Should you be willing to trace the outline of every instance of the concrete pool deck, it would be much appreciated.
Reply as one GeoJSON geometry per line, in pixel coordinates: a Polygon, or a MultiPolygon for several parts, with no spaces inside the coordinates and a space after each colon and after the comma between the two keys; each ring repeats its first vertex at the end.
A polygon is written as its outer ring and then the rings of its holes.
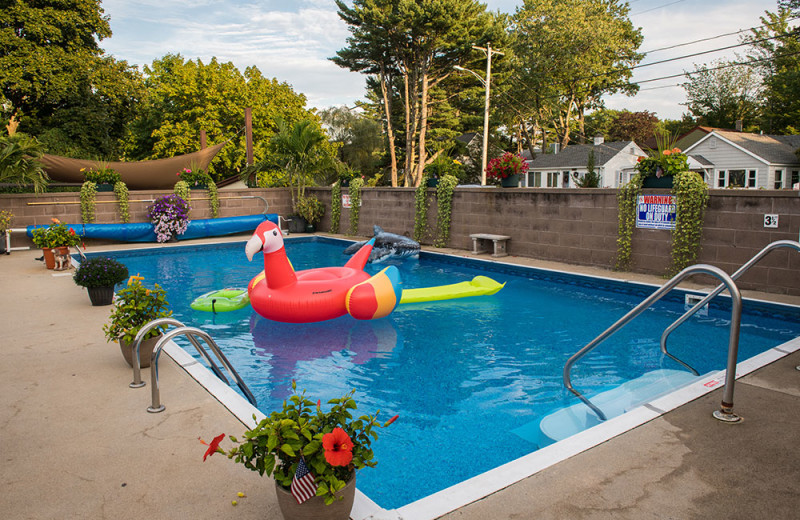
{"type": "MultiPolygon", "coordinates": [[[[110,307],[91,307],[86,292],[73,283],[70,273],[54,273],[35,260],[40,251],[14,251],[10,256],[0,255],[0,313],[4,327],[0,368],[2,465],[0,476],[3,492],[0,506],[4,519],[171,518],[281,519],[271,479],[264,479],[217,454],[203,463],[199,435],[207,441],[219,433],[239,435],[246,428],[170,359],[160,362],[161,400],[167,410],[150,415],[149,369],[142,370],[146,388],[129,389],[132,373],[114,344],[107,344],[102,331],[110,307]]],[[[548,468],[486,498],[445,515],[447,519],[604,518],[795,518],[800,506],[800,370],[799,351],[737,380],[734,410],[745,418],[739,425],[722,424],[711,417],[721,398],[721,388],[620,436],[548,468]]],[[[660,284],[659,278],[508,257],[505,262],[660,284]]],[[[745,292],[747,297],[800,305],[800,297],[745,292]]],[[[475,439],[493,450],[490,432],[478,432],[475,439]]],[[[470,258],[468,251],[443,250],[470,258]]]]}

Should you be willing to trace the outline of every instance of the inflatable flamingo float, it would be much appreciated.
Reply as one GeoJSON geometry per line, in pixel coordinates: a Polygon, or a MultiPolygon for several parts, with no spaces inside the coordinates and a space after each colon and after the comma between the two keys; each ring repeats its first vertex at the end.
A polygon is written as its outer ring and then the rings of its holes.
{"type": "Polygon", "coordinates": [[[369,241],[342,267],[328,267],[303,270],[295,272],[288,259],[280,229],[270,220],[260,224],[246,245],[245,251],[249,262],[258,251],[263,251],[264,261],[264,271],[252,279],[248,287],[248,291],[252,308],[261,316],[276,321],[296,323],[317,322],[336,318],[348,313],[358,319],[374,319],[389,315],[400,301],[402,292],[399,271],[393,265],[371,277],[363,269],[372,250],[374,240],[369,241]]]}

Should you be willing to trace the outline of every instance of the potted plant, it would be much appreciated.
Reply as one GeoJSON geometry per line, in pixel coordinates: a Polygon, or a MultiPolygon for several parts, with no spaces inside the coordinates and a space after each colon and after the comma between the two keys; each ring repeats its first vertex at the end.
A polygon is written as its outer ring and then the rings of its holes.
{"type": "Polygon", "coordinates": [[[163,243],[171,240],[176,241],[178,235],[182,235],[187,229],[189,221],[188,217],[190,208],[189,204],[182,198],[174,194],[159,196],[152,205],[148,207],[148,215],[154,228],[158,242],[163,243]]]}
{"type": "Polygon", "coordinates": [[[304,231],[309,232],[315,232],[315,226],[323,217],[325,210],[324,204],[311,194],[310,196],[299,197],[296,207],[297,214],[307,222],[304,231]]]}
{"type": "Polygon", "coordinates": [[[9,211],[5,210],[0,210],[0,253],[10,254],[7,245],[7,233],[10,228],[10,223],[13,218],[13,214],[9,211]]]}
{"type": "Polygon", "coordinates": [[[121,180],[121,175],[112,168],[104,167],[100,167],[96,169],[92,168],[88,170],[82,167],[80,171],[84,173],[85,181],[96,183],[96,190],[100,192],[108,192],[112,191],[115,184],[121,180]]]}
{"type": "Polygon", "coordinates": [[[219,445],[226,435],[220,434],[209,444],[203,459],[215,453],[222,453],[249,469],[274,478],[279,505],[285,519],[304,518],[348,519],[355,491],[355,470],[376,466],[370,442],[378,437],[377,429],[388,426],[396,420],[396,415],[381,425],[377,420],[378,413],[354,419],[352,413],[357,407],[353,397],[355,390],[350,391],[341,398],[328,401],[329,409],[325,412],[319,400],[315,403],[305,397],[305,391],[297,395],[294,380],[291,387],[295,393],[283,403],[283,409],[272,413],[263,419],[251,430],[246,431],[242,440],[229,436],[233,446],[227,453],[219,445]]]}
{"type": "Polygon", "coordinates": [[[73,228],[69,227],[62,223],[56,218],[52,218],[52,223],[47,227],[41,227],[37,228],[32,231],[32,239],[35,246],[41,248],[43,251],[46,267],[52,270],[55,266],[55,257],[52,249],[65,248],[58,253],[61,254],[68,254],[68,248],[78,245],[81,240],[80,236],[76,234],[73,228]]]}
{"type": "Polygon", "coordinates": [[[677,148],[670,149],[661,149],[653,152],[653,155],[647,157],[641,156],[637,159],[637,163],[635,167],[636,171],[642,175],[643,187],[654,187],[671,188],[673,184],[673,176],[678,173],[684,172],[689,170],[688,157],[677,148]]]}
{"type": "Polygon", "coordinates": [[[505,152],[502,156],[491,159],[487,165],[486,170],[487,178],[500,180],[502,187],[517,187],[519,184],[519,176],[526,173],[528,169],[528,164],[522,156],[508,152],[505,152]]]}
{"type": "MultiPolygon", "coordinates": [[[[106,337],[109,341],[118,341],[124,358],[132,367],[133,353],[133,342],[140,329],[148,323],[154,320],[171,316],[172,312],[166,299],[166,291],[155,283],[153,289],[148,289],[141,282],[144,278],[138,275],[129,277],[127,285],[117,293],[117,299],[111,312],[108,323],[103,327],[106,337]]],[[[140,367],[145,368],[150,366],[150,357],[164,327],[156,328],[150,331],[143,339],[140,349],[140,367]]]]}
{"type": "Polygon", "coordinates": [[[77,285],[87,288],[90,300],[93,306],[111,305],[113,298],[115,285],[128,278],[128,270],[125,265],[109,257],[99,256],[86,259],[82,262],[74,274],[73,279],[77,285]]]}
{"type": "Polygon", "coordinates": [[[191,168],[184,168],[176,174],[178,177],[189,185],[190,189],[205,189],[211,180],[212,180],[209,174],[198,168],[193,169],[191,168]]]}

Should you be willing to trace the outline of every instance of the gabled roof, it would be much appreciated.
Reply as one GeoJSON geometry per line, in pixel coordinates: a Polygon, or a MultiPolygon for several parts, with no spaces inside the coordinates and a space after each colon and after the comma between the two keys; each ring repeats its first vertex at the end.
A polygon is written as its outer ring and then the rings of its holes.
{"type": "Polygon", "coordinates": [[[595,165],[599,167],[604,165],[626,148],[636,144],[632,141],[618,141],[598,145],[590,144],[582,144],[570,145],[566,147],[557,154],[544,154],[538,155],[534,160],[530,162],[530,167],[535,169],[550,168],[585,168],[587,164],[590,150],[594,150],[595,158],[595,165]]]}
{"type": "Polygon", "coordinates": [[[800,135],[766,135],[723,130],[714,130],[713,133],[771,164],[799,164],[800,160],[794,153],[800,147],[800,135]]]}

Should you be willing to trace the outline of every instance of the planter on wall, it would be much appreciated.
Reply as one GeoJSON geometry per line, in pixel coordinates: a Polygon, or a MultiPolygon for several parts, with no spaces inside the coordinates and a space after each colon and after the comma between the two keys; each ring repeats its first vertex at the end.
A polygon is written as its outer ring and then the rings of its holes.
{"type": "Polygon", "coordinates": [[[667,175],[660,177],[652,176],[648,176],[643,179],[642,184],[642,188],[666,188],[671,189],[673,186],[673,180],[674,180],[672,175],[667,175]]]}
{"type": "Polygon", "coordinates": [[[501,186],[505,188],[509,188],[518,187],[520,180],[520,174],[516,174],[501,179],[501,186]]]}

